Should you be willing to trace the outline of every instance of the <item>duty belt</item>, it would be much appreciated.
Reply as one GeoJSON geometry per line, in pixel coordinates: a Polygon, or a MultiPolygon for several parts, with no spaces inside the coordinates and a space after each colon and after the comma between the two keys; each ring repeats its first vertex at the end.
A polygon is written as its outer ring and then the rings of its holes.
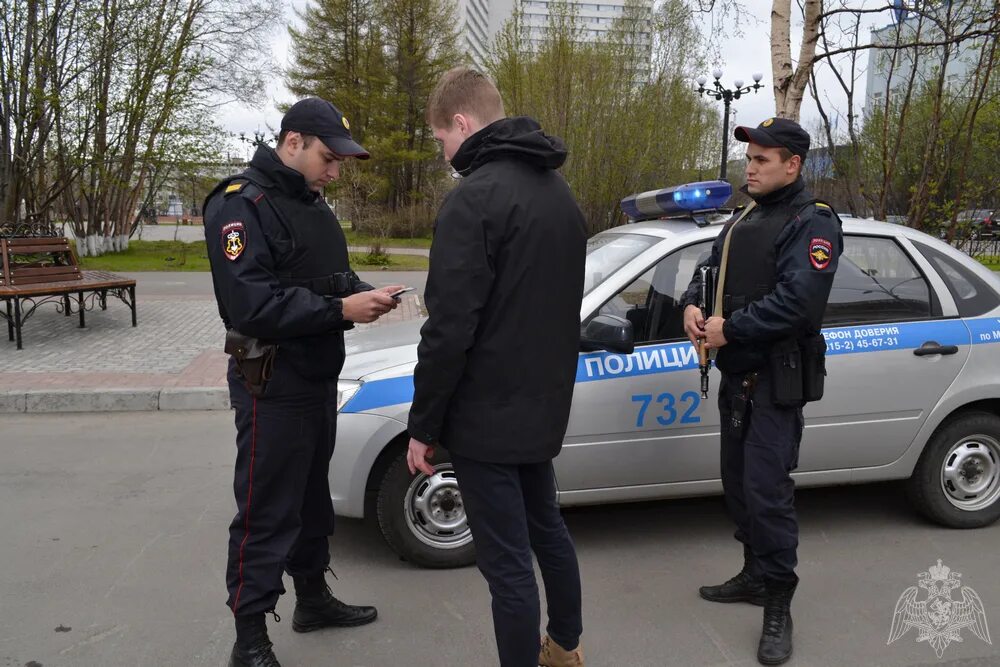
{"type": "Polygon", "coordinates": [[[293,286],[304,287],[320,295],[339,297],[347,296],[353,293],[353,287],[360,279],[355,272],[351,271],[312,278],[297,278],[285,276],[278,276],[282,286],[293,286]]]}

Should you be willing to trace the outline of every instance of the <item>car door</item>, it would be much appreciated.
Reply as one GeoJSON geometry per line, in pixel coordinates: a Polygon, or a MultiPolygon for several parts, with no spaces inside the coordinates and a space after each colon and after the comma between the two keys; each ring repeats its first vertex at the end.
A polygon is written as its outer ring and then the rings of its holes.
{"type": "Polygon", "coordinates": [[[893,462],[906,450],[930,411],[961,370],[970,352],[970,334],[948,298],[949,312],[943,312],[939,296],[925,274],[896,238],[887,236],[845,234],[845,243],[826,312],[823,333],[828,345],[825,396],[805,408],[806,426],[799,458],[799,472],[878,466],[893,462]]]}
{"type": "Polygon", "coordinates": [[[603,352],[581,354],[572,410],[564,448],[555,462],[560,491],[565,491],[649,485],[680,481],[718,478],[718,416],[714,391],[706,401],[700,398],[697,353],[683,333],[683,309],[678,305],[699,261],[710,253],[711,240],[698,242],[673,251],[644,271],[593,313],[618,315],[632,322],[636,345],[634,354],[622,355],[603,352]]]}

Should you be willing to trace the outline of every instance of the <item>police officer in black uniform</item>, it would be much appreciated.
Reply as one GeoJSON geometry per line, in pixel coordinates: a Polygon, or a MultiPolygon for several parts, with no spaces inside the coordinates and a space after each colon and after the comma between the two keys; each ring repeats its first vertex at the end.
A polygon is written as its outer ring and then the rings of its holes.
{"type": "Polygon", "coordinates": [[[350,270],[346,240],[337,219],[321,195],[325,184],[339,177],[340,162],[349,157],[368,159],[368,153],[351,138],[348,120],[329,101],[310,97],[293,105],[282,119],[277,149],[260,145],[245,172],[221,181],[205,202],[205,232],[216,297],[227,332],[226,351],[232,354],[228,377],[237,430],[237,454],[234,483],[238,512],[230,527],[227,585],[237,636],[229,664],[234,666],[277,667],[266,629],[265,612],[273,613],[279,596],[283,593],[282,572],[292,576],[296,595],[293,630],[305,632],[331,626],[356,626],[376,620],[375,607],[347,605],[333,596],[325,580],[334,518],[327,473],[335,440],[338,377],[345,359],[344,332],[356,322],[371,322],[396,306],[390,294],[400,286],[375,290],[350,270]]]}
{"type": "Polygon", "coordinates": [[[737,525],[735,536],[744,546],[744,567],[740,573],[721,585],[701,587],[700,596],[714,602],[747,602],[764,606],[763,625],[757,656],[761,664],[783,664],[792,654],[792,627],[790,604],[798,579],[794,569],[797,563],[798,526],[794,506],[794,483],[789,474],[797,467],[799,446],[804,424],[802,406],[822,395],[825,343],[819,331],[843,244],[839,218],[827,204],[818,201],[806,190],[800,172],[810,144],[809,135],[794,121],[772,117],[755,128],[736,127],[735,138],[748,144],[745,192],[755,203],[720,232],[707,263],[717,269],[727,255],[721,295],[722,315],[704,319],[696,304],[700,285],[699,270],[685,295],[685,329],[692,342],[716,351],[716,364],[723,374],[718,395],[721,421],[721,473],[728,510],[737,525]]]}

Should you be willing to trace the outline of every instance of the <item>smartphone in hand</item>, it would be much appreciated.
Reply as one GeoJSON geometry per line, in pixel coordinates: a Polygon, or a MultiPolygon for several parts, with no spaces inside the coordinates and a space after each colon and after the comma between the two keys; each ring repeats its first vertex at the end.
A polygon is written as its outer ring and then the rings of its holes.
{"type": "Polygon", "coordinates": [[[415,290],[415,287],[406,287],[388,295],[391,297],[398,300],[400,296],[404,294],[415,290]]]}

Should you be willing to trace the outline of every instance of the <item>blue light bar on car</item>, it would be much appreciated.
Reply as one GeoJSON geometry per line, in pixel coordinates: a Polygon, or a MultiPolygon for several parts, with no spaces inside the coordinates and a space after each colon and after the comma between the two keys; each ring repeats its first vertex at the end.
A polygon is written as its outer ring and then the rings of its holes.
{"type": "Polygon", "coordinates": [[[732,187],[728,182],[717,180],[691,183],[632,195],[621,200],[621,209],[631,220],[641,220],[715,209],[722,207],[732,194],[732,187]]]}

